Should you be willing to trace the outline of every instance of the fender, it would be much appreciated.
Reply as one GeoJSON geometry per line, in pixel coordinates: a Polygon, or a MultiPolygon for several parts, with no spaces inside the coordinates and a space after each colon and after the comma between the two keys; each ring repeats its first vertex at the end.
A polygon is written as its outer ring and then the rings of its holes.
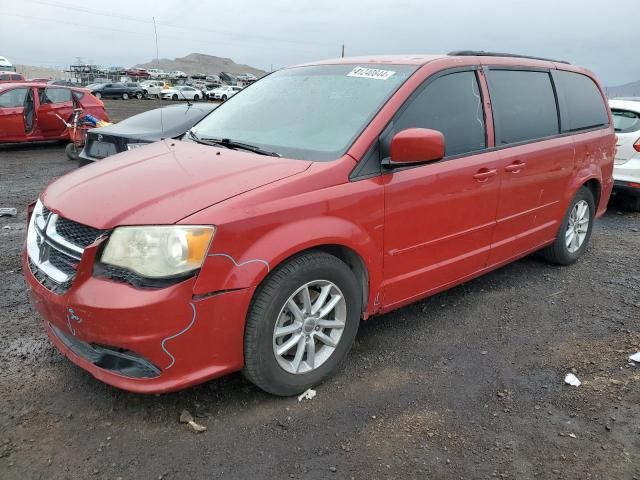
{"type": "Polygon", "coordinates": [[[382,228],[375,229],[377,238],[372,238],[364,228],[344,218],[332,216],[314,216],[279,225],[265,234],[260,235],[244,249],[238,248],[238,243],[217,242],[215,238],[211,250],[204,263],[194,289],[194,295],[201,295],[213,292],[254,287],[260,284],[268,274],[284,261],[297,253],[320,246],[335,245],[348,248],[358,254],[363,261],[368,274],[369,284],[369,296],[367,304],[369,309],[373,308],[382,278],[382,228]]]}

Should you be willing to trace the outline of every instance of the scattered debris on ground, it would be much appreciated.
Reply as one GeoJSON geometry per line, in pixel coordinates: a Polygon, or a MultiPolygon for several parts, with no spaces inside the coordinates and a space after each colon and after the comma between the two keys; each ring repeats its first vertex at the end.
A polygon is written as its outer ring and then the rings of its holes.
{"type": "Polygon", "coordinates": [[[192,431],[196,433],[201,433],[206,431],[207,427],[203,425],[196,423],[193,417],[188,410],[183,410],[180,415],[179,421],[184,424],[188,424],[192,431]]]}

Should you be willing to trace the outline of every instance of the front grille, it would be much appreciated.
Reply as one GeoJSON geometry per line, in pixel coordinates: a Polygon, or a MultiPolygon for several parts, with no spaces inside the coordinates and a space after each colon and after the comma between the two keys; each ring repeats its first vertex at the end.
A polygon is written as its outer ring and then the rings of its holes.
{"type": "Polygon", "coordinates": [[[66,282],[62,283],[58,283],[53,280],[37,267],[33,261],[28,257],[28,261],[29,267],[31,272],[41,285],[45,287],[48,290],[55,294],[60,295],[64,294],[70,287],[72,283],[73,279],[71,279],[66,282]]]}
{"type": "Polygon", "coordinates": [[[52,265],[68,275],[71,276],[75,275],[77,269],[78,263],[76,260],[60,251],[53,249],[49,252],[49,261],[52,265]]]}
{"type": "Polygon", "coordinates": [[[27,241],[27,248],[30,270],[39,283],[52,292],[59,295],[64,294],[71,286],[75,277],[77,269],[85,248],[93,243],[105,232],[58,216],[45,207],[38,213],[34,212],[34,217],[30,223],[27,241]]]}
{"type": "Polygon", "coordinates": [[[104,231],[80,224],[70,220],[60,217],[57,220],[55,227],[58,234],[71,243],[83,248],[85,248],[93,243],[104,231]]]}

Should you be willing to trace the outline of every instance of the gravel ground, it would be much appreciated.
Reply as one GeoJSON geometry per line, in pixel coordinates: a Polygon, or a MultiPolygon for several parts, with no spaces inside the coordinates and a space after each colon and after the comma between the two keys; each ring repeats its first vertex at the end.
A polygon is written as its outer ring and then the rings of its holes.
{"type": "MultiPolygon", "coordinates": [[[[37,317],[28,302],[18,256],[25,236],[25,207],[49,181],[76,167],[65,158],[63,144],[0,148],[0,206],[18,206],[18,218],[0,218],[0,328],[0,479],[48,478],[176,478],[496,478],[640,479],[640,367],[628,364],[628,355],[640,350],[640,216],[614,205],[597,225],[587,254],[571,267],[550,266],[533,256],[429,299],[363,323],[344,369],[326,384],[319,386],[315,399],[302,402],[265,395],[237,374],[181,392],[159,396],[134,395],[108,387],[67,361],[51,347],[37,317]],[[197,435],[177,420],[184,408],[209,430],[197,435]],[[574,371],[583,385],[571,388],[562,382],[566,373],[574,371]]],[[[114,121],[157,105],[156,101],[106,102],[114,121]]]]}

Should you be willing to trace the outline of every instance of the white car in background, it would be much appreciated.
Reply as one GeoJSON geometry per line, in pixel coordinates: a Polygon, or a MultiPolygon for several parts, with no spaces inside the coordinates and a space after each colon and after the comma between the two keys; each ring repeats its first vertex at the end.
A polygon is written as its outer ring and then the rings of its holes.
{"type": "Polygon", "coordinates": [[[160,92],[161,99],[166,100],[189,100],[198,101],[204,98],[203,93],[199,90],[190,86],[176,86],[164,89],[160,92]]]}
{"type": "Polygon", "coordinates": [[[158,80],[148,80],[140,83],[140,87],[142,88],[146,95],[152,96],[156,96],[160,97],[161,91],[166,88],[165,82],[158,80]]]}
{"type": "Polygon", "coordinates": [[[157,69],[147,69],[147,72],[151,78],[155,79],[164,77],[166,74],[163,70],[157,69]]]}
{"type": "Polygon", "coordinates": [[[612,112],[617,141],[617,150],[615,158],[613,175],[614,179],[614,189],[617,193],[631,197],[631,206],[636,211],[640,211],[640,97],[634,98],[623,98],[610,100],[609,104],[612,112]]]}
{"type": "Polygon", "coordinates": [[[206,92],[207,98],[215,100],[220,100],[225,101],[240,91],[243,87],[235,86],[223,86],[206,92]]]}
{"type": "Polygon", "coordinates": [[[187,78],[188,76],[185,72],[181,71],[173,71],[169,73],[169,77],[172,78],[187,78]]]}

